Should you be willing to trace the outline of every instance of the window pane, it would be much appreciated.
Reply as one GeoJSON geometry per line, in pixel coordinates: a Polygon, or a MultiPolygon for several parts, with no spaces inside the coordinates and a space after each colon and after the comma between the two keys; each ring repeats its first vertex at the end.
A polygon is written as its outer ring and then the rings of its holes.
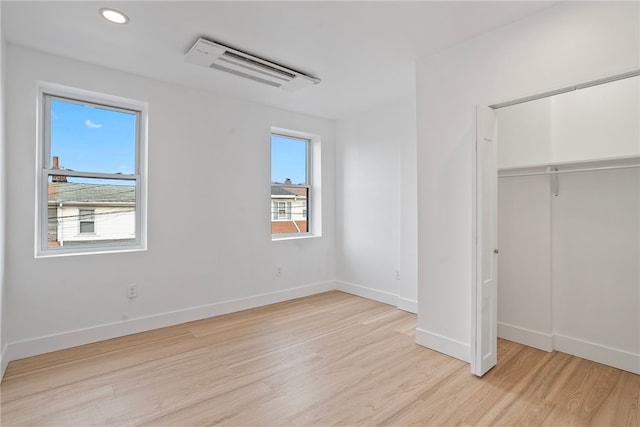
{"type": "Polygon", "coordinates": [[[134,112],[115,111],[90,104],[80,104],[56,98],[50,98],[50,155],[49,164],[52,169],[56,168],[56,160],[59,167],[69,170],[89,172],[135,174],[136,123],[137,117],[134,112]]]}
{"type": "Polygon", "coordinates": [[[100,179],[67,177],[50,175],[48,181],[48,247],[88,245],[135,244],[136,240],[136,191],[135,180],[100,179]]]}
{"type": "Polygon", "coordinates": [[[82,222],[81,220],[80,225],[80,233],[94,233],[94,222],[82,222]]]}
{"type": "Polygon", "coordinates": [[[287,184],[307,185],[307,157],[308,141],[294,138],[277,135],[271,135],[271,179],[272,183],[287,184]]]}
{"type": "Polygon", "coordinates": [[[271,193],[272,203],[273,209],[271,226],[272,230],[272,234],[281,234],[304,233],[308,232],[307,214],[308,194],[309,189],[305,187],[285,186],[271,186],[271,193]]]}
{"type": "Polygon", "coordinates": [[[95,210],[93,209],[80,209],[79,212],[81,221],[89,222],[93,222],[95,217],[95,210]]]}

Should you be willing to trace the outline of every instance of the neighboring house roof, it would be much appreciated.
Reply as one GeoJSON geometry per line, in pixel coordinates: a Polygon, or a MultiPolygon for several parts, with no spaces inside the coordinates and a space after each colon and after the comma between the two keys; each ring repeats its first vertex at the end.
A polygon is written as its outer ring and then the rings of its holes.
{"type": "Polygon", "coordinates": [[[271,195],[274,196],[293,196],[295,195],[283,187],[276,186],[272,186],[271,189],[271,195]]]}
{"type": "Polygon", "coordinates": [[[131,185],[86,184],[82,183],[58,182],[50,182],[48,186],[48,199],[50,202],[65,203],[71,203],[75,202],[82,203],[135,203],[135,186],[131,185]]]}
{"type": "Polygon", "coordinates": [[[307,221],[295,221],[292,220],[288,221],[280,221],[272,222],[271,225],[272,234],[284,234],[306,232],[307,230],[307,221]]]}
{"type": "Polygon", "coordinates": [[[307,197],[307,189],[299,187],[289,187],[271,186],[271,197],[277,196],[294,197],[307,197]]]}

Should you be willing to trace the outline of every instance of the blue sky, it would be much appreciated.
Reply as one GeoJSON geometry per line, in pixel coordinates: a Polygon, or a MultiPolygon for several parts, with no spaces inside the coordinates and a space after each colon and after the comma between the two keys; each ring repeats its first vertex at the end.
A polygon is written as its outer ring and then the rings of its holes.
{"type": "Polygon", "coordinates": [[[135,162],[135,143],[136,115],[132,114],[76,104],[54,99],[51,99],[51,157],[58,156],[60,167],[76,171],[133,174],[135,162]]]}
{"type": "Polygon", "coordinates": [[[301,184],[305,183],[306,169],[306,141],[290,138],[283,137],[278,135],[272,135],[271,140],[271,182],[284,183],[286,178],[290,178],[293,184],[301,184]]]}
{"type": "MultiPolygon", "coordinates": [[[[58,156],[60,166],[68,170],[92,172],[133,174],[135,162],[135,140],[136,116],[133,114],[66,102],[62,100],[51,99],[51,157],[58,156]]],[[[284,183],[286,178],[290,178],[293,184],[301,184],[305,182],[306,170],[306,141],[272,134],[271,141],[271,182],[284,183]]],[[[115,184],[124,184],[125,182],[111,182],[115,184]]],[[[70,181],[79,181],[70,177],[70,181]]]]}

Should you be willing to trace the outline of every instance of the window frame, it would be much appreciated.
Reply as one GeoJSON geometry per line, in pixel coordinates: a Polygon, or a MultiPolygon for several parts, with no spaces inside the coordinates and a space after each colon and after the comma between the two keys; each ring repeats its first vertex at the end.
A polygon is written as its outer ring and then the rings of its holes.
{"type": "Polygon", "coordinates": [[[147,249],[147,161],[148,129],[148,103],[141,101],[51,83],[39,82],[37,104],[36,173],[35,258],[43,257],[122,252],[143,251],[147,249]],[[118,244],[105,244],[95,243],[79,245],[52,247],[48,246],[49,223],[48,218],[48,178],[53,175],[79,178],[110,179],[133,181],[135,185],[135,229],[136,237],[134,242],[118,244]],[[134,159],[134,174],[110,173],[54,169],[51,163],[50,126],[51,111],[50,104],[52,98],[80,105],[87,105],[136,115],[134,159]]]}
{"type": "MultiPolygon", "coordinates": [[[[320,193],[319,189],[320,179],[320,137],[319,135],[276,127],[272,127],[269,135],[270,141],[273,136],[278,136],[290,139],[304,141],[306,144],[306,175],[304,184],[290,184],[286,183],[278,184],[271,183],[271,172],[269,177],[270,185],[270,195],[272,187],[296,187],[306,189],[307,201],[305,220],[307,224],[307,232],[271,234],[272,241],[297,239],[302,239],[312,237],[319,237],[322,235],[321,228],[320,193]]],[[[271,166],[272,159],[272,151],[270,147],[269,156],[271,166]]],[[[273,222],[273,214],[270,217],[273,222]]]]}
{"type": "Polygon", "coordinates": [[[94,208],[90,209],[82,208],[78,208],[79,233],[81,235],[96,234],[95,225],[96,209],[94,208]],[[92,224],[92,231],[83,231],[82,226],[84,224],[92,224]],[[83,219],[83,217],[87,217],[90,219],[83,219]]]}

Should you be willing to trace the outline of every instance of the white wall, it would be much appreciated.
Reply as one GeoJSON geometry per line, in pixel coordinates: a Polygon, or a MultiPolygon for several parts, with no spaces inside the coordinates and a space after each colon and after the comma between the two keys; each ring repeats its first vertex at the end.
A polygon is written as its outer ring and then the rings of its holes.
{"type": "Polygon", "coordinates": [[[417,206],[418,202],[416,126],[416,101],[414,96],[405,108],[404,117],[407,122],[401,124],[406,127],[407,134],[403,139],[400,148],[400,204],[401,208],[400,217],[400,263],[399,308],[414,313],[418,312],[418,216],[417,206]]]}
{"type": "Polygon", "coordinates": [[[336,253],[337,257],[337,278],[342,290],[398,306],[405,310],[415,312],[417,304],[416,207],[415,118],[415,102],[411,99],[394,104],[376,108],[339,121],[336,128],[338,144],[337,151],[337,221],[338,237],[336,253]]]}
{"type": "Polygon", "coordinates": [[[555,96],[551,98],[550,104],[551,161],[555,163],[636,156],[640,156],[640,77],[634,77],[555,96]]]}
{"type": "Polygon", "coordinates": [[[474,121],[473,106],[477,104],[489,105],[640,68],[640,3],[595,2],[591,3],[563,3],[505,27],[418,61],[417,66],[418,182],[419,314],[418,318],[417,343],[468,361],[470,353],[472,254],[472,202],[474,121]]]}
{"type": "Polygon", "coordinates": [[[8,126],[7,167],[7,220],[11,226],[7,231],[7,317],[10,327],[6,336],[12,359],[53,349],[296,297],[335,288],[335,123],[156,81],[9,45],[7,56],[8,80],[8,126]],[[148,250],[144,252],[91,255],[33,259],[34,221],[36,90],[40,80],[149,102],[148,250]],[[322,136],[322,237],[282,241],[270,240],[270,130],[273,126],[317,134],[322,136]],[[126,285],[137,283],[139,297],[130,301],[126,296],[126,285]],[[281,277],[275,277],[276,267],[281,267],[281,277]]]}
{"type": "MultiPolygon", "coordinates": [[[[5,167],[5,89],[6,67],[4,35],[0,24],[0,380],[4,374],[8,361],[5,355],[6,343],[6,326],[5,317],[7,312],[6,307],[6,284],[5,265],[6,243],[5,235],[6,219],[6,209],[5,200],[6,190],[5,167]]],[[[2,22],[1,14],[2,12],[2,6],[0,3],[0,23],[2,22]]]]}
{"type": "Polygon", "coordinates": [[[503,169],[568,162],[623,158],[640,155],[640,76],[625,79],[499,109],[497,113],[499,123],[498,130],[498,139],[500,146],[498,153],[498,167],[503,169]]]}
{"type": "Polygon", "coordinates": [[[552,196],[548,176],[507,177],[499,179],[499,245],[500,249],[498,311],[499,336],[527,345],[550,351],[556,349],[640,374],[640,170],[636,168],[559,174],[559,193],[552,196]]]}
{"type": "Polygon", "coordinates": [[[550,104],[550,97],[515,105],[497,110],[498,128],[498,169],[540,165],[546,165],[552,162],[550,104]]]}
{"type": "Polygon", "coordinates": [[[548,351],[552,351],[552,312],[551,249],[551,199],[549,177],[539,175],[518,177],[498,178],[498,246],[500,250],[498,269],[498,336],[548,351]]]}
{"type": "Polygon", "coordinates": [[[558,196],[552,198],[552,313],[555,349],[578,355],[640,374],[640,168],[563,174],[560,178],[560,190],[558,196]]]}

